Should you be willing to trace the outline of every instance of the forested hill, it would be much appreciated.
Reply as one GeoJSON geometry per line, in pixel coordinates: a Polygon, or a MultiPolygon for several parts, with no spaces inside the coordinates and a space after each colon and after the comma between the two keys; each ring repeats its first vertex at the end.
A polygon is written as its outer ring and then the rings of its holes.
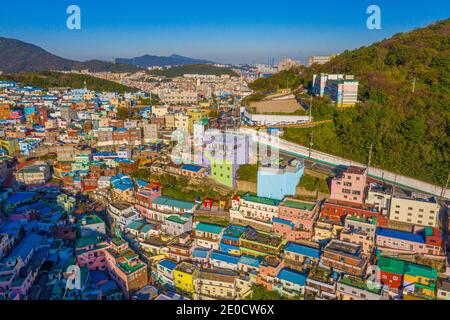
{"type": "Polygon", "coordinates": [[[39,72],[26,72],[11,74],[4,74],[0,75],[0,80],[5,80],[17,82],[23,85],[31,85],[40,88],[63,87],[68,87],[78,89],[82,88],[86,85],[88,89],[103,92],[103,91],[124,93],[127,92],[136,92],[138,89],[126,86],[110,81],[86,75],[79,74],[44,71],[39,72]]]}
{"type": "MultiPolygon", "coordinates": [[[[325,65],[298,70],[298,80],[306,86],[310,84],[313,74],[318,72],[354,74],[360,82],[359,98],[362,103],[354,108],[342,111],[332,110],[333,124],[315,128],[315,148],[362,162],[367,161],[368,148],[372,144],[374,148],[373,165],[440,185],[444,184],[450,169],[450,18],[424,28],[401,34],[366,47],[342,53],[325,65]]],[[[287,139],[301,143],[306,143],[309,130],[299,129],[288,129],[285,134],[287,139]]],[[[260,83],[262,87],[268,88],[260,83]]]]}

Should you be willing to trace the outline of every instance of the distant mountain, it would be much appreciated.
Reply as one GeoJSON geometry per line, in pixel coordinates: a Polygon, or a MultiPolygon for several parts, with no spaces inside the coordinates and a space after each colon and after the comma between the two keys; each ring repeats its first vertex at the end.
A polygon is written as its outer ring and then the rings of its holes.
{"type": "Polygon", "coordinates": [[[186,74],[212,75],[220,76],[227,75],[236,77],[240,76],[230,68],[220,67],[208,64],[189,64],[191,65],[174,66],[176,67],[165,68],[162,70],[152,70],[148,72],[151,74],[157,76],[162,76],[170,78],[180,77],[186,74]]]}
{"type": "Polygon", "coordinates": [[[139,69],[129,65],[115,64],[98,60],[94,60],[83,62],[67,59],[54,55],[37,46],[19,40],[0,37],[0,71],[7,73],[14,73],[28,71],[69,70],[78,69],[78,70],[87,69],[94,72],[110,71],[113,72],[132,72],[139,69]]]}
{"type": "Polygon", "coordinates": [[[132,58],[116,58],[114,62],[124,64],[129,64],[143,68],[146,68],[154,66],[158,67],[173,66],[189,65],[202,64],[214,64],[214,62],[206,60],[192,58],[186,57],[180,55],[172,54],[174,55],[166,56],[144,55],[144,56],[132,58]]]}

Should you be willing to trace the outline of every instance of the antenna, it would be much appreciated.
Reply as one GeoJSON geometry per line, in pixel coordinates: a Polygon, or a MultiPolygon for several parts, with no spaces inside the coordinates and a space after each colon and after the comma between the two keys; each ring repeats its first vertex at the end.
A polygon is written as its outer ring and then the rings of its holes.
{"type": "Polygon", "coordinates": [[[447,180],[446,184],[442,191],[441,196],[444,197],[445,197],[449,182],[450,182],[450,171],[447,178],[447,180]]]}
{"type": "Polygon", "coordinates": [[[309,147],[309,158],[311,159],[312,148],[314,144],[313,142],[314,134],[312,130],[309,136],[310,140],[309,147]]]}
{"type": "Polygon", "coordinates": [[[367,168],[366,175],[368,175],[368,172],[370,168],[372,157],[373,148],[373,144],[371,144],[369,148],[369,152],[368,163],[367,168]]]}

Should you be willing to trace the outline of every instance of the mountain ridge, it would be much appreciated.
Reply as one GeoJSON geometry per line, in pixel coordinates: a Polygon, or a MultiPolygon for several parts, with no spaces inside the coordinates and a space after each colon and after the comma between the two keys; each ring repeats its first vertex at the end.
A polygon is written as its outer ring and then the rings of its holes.
{"type": "Polygon", "coordinates": [[[169,56],[162,56],[146,54],[138,57],[128,58],[115,58],[114,60],[116,63],[129,64],[143,68],[154,67],[180,66],[184,65],[205,64],[214,64],[214,62],[208,60],[192,58],[176,54],[173,54],[169,56]]]}
{"type": "Polygon", "coordinates": [[[82,70],[87,69],[93,72],[111,71],[112,72],[131,72],[139,70],[138,68],[130,65],[116,64],[99,60],[89,60],[84,62],[68,59],[55,55],[36,45],[16,39],[0,37],[0,71],[7,73],[46,71],[59,70],[57,71],[82,70]]]}

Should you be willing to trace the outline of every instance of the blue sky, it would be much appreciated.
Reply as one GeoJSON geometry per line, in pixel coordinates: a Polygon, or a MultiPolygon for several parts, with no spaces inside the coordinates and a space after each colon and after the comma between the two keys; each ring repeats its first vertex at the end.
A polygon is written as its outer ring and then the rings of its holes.
{"type": "Polygon", "coordinates": [[[329,54],[359,47],[388,37],[396,33],[410,30],[450,16],[450,0],[430,0],[426,1],[410,0],[322,0],[318,1],[288,0],[229,0],[225,1],[215,0],[129,0],[125,1],[89,0],[47,0],[3,1],[0,12],[0,36],[15,38],[41,46],[51,52],[64,57],[81,60],[96,58],[130,57],[148,54],[168,55],[172,53],[230,63],[266,62],[271,58],[279,59],[285,57],[302,59],[312,54],[329,54]],[[372,4],[380,5],[382,17],[382,30],[368,30],[366,26],[366,8],[372,4]],[[66,26],[66,8],[72,4],[80,5],[82,30],[68,30],[66,26]]]}

